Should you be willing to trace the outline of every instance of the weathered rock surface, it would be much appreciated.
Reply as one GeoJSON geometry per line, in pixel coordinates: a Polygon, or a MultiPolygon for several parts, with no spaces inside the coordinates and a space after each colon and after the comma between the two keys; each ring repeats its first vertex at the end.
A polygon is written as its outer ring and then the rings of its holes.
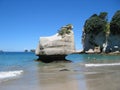
{"type": "Polygon", "coordinates": [[[85,34],[84,32],[83,36],[82,40],[83,38],[82,42],[83,40],[83,47],[84,51],[89,51],[91,49],[93,50],[92,54],[93,53],[96,47],[100,47],[100,50],[98,50],[99,52],[102,51],[103,47],[104,49],[103,45],[106,41],[106,37],[104,32],[101,32],[97,34],[97,35],[93,33],[85,34]]]}
{"type": "Polygon", "coordinates": [[[108,40],[108,45],[106,49],[106,52],[120,52],[120,34],[115,34],[117,35],[111,34],[110,33],[108,40]]]}
{"type": "Polygon", "coordinates": [[[110,33],[107,37],[106,33],[102,32],[98,33],[97,35],[93,33],[91,33],[85,34],[84,32],[83,36],[82,40],[83,38],[82,42],[83,40],[83,48],[85,52],[87,52],[92,49],[94,51],[91,53],[96,53],[95,49],[96,47],[100,47],[98,51],[103,52],[109,52],[107,53],[114,52],[120,52],[120,34],[114,34],[110,33]]]}
{"type": "Polygon", "coordinates": [[[61,35],[60,36],[59,32],[56,34],[52,36],[46,37],[40,37],[40,39],[38,45],[38,46],[35,52],[37,56],[38,56],[42,59],[45,59],[43,58],[47,59],[47,57],[49,57],[48,59],[61,59],[66,58],[64,57],[68,54],[72,54],[71,53],[75,52],[74,38],[74,34],[72,30],[72,28],[66,28],[69,26],[65,26],[60,29],[64,29],[63,28],[69,31],[69,34],[65,33],[61,35]]]}
{"type": "Polygon", "coordinates": [[[83,33],[82,37],[83,45],[84,52],[88,51],[92,52],[92,53],[98,51],[96,52],[100,51],[102,53],[120,53],[120,10],[117,10],[111,19],[111,21],[109,22],[107,17],[108,13],[106,12],[100,12],[99,16],[98,14],[94,14],[85,21],[83,33]],[[99,49],[101,50],[98,50],[99,49]],[[92,51],[93,49],[93,52],[92,51]]]}

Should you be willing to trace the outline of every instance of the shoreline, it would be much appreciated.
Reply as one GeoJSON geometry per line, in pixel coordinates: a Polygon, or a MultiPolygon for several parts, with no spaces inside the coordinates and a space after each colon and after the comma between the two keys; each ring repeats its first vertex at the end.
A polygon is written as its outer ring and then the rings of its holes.
{"type": "Polygon", "coordinates": [[[82,51],[78,52],[78,51],[71,54],[98,54],[111,55],[120,55],[120,52],[111,52],[107,53],[103,52],[88,52],[82,51]]]}

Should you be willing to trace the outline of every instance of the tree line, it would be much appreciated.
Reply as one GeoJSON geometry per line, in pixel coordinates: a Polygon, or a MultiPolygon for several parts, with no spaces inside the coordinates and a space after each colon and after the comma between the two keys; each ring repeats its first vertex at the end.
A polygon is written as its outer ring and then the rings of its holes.
{"type": "Polygon", "coordinates": [[[108,20],[108,13],[106,12],[101,12],[99,15],[95,14],[94,14],[85,21],[84,28],[84,32],[87,34],[92,33],[97,35],[98,33],[102,31],[106,33],[119,34],[120,34],[120,10],[119,10],[115,12],[110,22],[108,20]]]}

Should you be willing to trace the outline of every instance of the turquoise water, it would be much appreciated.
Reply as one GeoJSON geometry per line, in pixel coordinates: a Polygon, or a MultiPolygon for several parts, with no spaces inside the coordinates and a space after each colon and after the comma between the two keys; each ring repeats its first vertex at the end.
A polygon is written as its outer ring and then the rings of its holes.
{"type": "Polygon", "coordinates": [[[91,61],[91,63],[96,60],[96,62],[105,62],[114,61],[112,60],[117,61],[115,60],[120,60],[120,55],[110,55],[96,54],[71,54],[72,55],[68,55],[66,58],[74,62],[74,63],[77,62],[78,63],[79,62],[83,62],[90,63],[91,61]]]}
{"type": "Polygon", "coordinates": [[[33,61],[37,58],[34,53],[30,53],[20,52],[2,52],[4,53],[0,53],[0,71],[8,70],[12,70],[17,69],[15,70],[20,69],[21,69],[28,66],[33,64],[34,62],[33,61]]]}
{"type": "Polygon", "coordinates": [[[120,55],[110,55],[90,54],[75,54],[69,55],[66,57],[67,59],[72,61],[72,63],[67,63],[63,62],[55,63],[56,62],[46,64],[41,62],[36,62],[34,61],[38,58],[34,53],[26,52],[2,52],[4,53],[0,53],[0,90],[27,90],[25,89],[34,90],[119,90],[120,88],[119,84],[120,82],[120,55]],[[67,85],[68,87],[65,86],[67,85]],[[112,79],[112,83],[111,81],[112,79]]]}

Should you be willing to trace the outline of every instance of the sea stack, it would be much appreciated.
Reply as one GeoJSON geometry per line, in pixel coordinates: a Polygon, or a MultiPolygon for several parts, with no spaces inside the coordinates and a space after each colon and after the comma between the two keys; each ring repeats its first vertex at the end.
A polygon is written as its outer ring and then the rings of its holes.
{"type": "Polygon", "coordinates": [[[74,27],[70,24],[67,25],[62,27],[61,27],[59,31],[55,35],[47,37],[40,37],[38,45],[38,47],[37,47],[35,52],[37,56],[39,56],[38,60],[45,62],[60,61],[65,60],[65,56],[74,52],[75,52],[74,38],[74,34],[72,30],[73,28],[74,27]]]}
{"type": "Polygon", "coordinates": [[[107,13],[105,12],[101,12],[98,16],[97,14],[93,14],[89,19],[87,19],[84,25],[84,28],[82,34],[83,49],[85,53],[101,53],[120,54],[120,10],[118,10],[114,15],[112,18],[112,19],[109,23],[107,17],[107,13]]]}

